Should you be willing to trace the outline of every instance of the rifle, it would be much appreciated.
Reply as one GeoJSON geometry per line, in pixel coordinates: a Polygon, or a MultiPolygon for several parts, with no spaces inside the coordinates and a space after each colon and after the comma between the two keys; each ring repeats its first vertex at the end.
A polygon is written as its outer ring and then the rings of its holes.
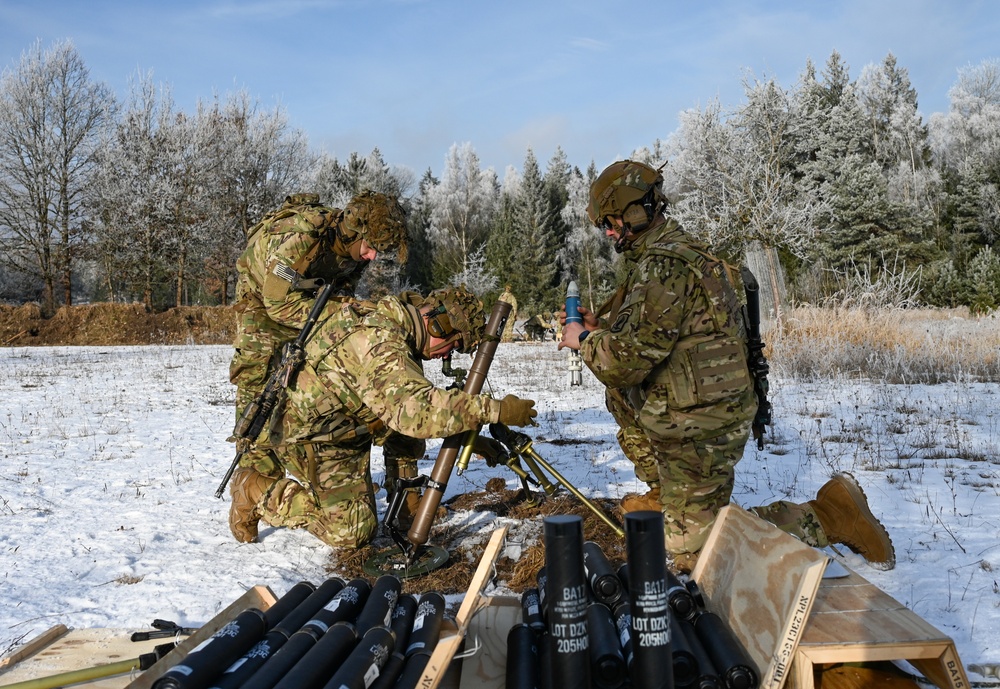
{"type": "MultiPolygon", "coordinates": [[[[296,339],[285,346],[280,364],[270,375],[262,392],[246,407],[236,423],[233,433],[239,448],[240,441],[248,440],[252,443],[258,436],[268,422],[278,402],[279,396],[291,383],[305,359],[304,347],[310,336],[314,326],[333,292],[333,282],[322,286],[303,326],[296,339]]],[[[216,498],[222,498],[226,487],[237,467],[240,460],[249,449],[245,448],[238,451],[215,493],[216,498]]]]}
{"type": "Polygon", "coordinates": [[[754,391],[758,401],[758,407],[752,423],[752,433],[759,450],[763,450],[764,444],[763,436],[766,425],[772,425],[772,407],[767,398],[769,387],[768,379],[769,367],[767,360],[763,353],[765,345],[762,339],[760,329],[760,316],[759,285],[754,275],[746,267],[742,267],[741,272],[747,301],[744,313],[744,318],[747,336],[748,366],[753,379],[754,391]]]}

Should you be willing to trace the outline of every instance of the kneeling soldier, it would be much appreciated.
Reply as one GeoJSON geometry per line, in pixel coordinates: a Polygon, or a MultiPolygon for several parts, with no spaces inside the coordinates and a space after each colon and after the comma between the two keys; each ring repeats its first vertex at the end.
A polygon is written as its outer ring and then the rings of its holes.
{"type": "Polygon", "coordinates": [[[486,395],[437,388],[423,376],[421,360],[443,357],[454,349],[469,353],[479,344],[485,329],[485,312],[481,301],[463,288],[446,288],[433,292],[425,299],[414,293],[386,297],[375,305],[351,300],[328,304],[306,349],[306,360],[286,398],[279,449],[291,476],[276,480],[243,468],[232,479],[247,487],[242,520],[231,526],[239,541],[255,541],[259,518],[274,526],[305,528],[330,546],[359,548],[375,536],[378,524],[369,460],[372,443],[385,447],[407,445],[407,456],[422,456],[422,439],[448,436],[494,422],[517,426],[528,425],[535,416],[534,402],[509,395],[499,401],[486,395]]]}

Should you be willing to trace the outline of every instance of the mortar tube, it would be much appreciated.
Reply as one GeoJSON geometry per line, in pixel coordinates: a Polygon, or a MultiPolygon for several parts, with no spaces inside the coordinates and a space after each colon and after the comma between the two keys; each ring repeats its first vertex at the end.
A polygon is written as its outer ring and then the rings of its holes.
{"type": "Polygon", "coordinates": [[[626,542],[631,610],[632,643],[634,656],[630,673],[633,689],[673,689],[670,616],[670,610],[667,595],[663,515],[655,511],[639,511],[625,514],[626,542]]]}
{"type": "MultiPolygon", "coordinates": [[[[415,555],[421,546],[427,543],[433,521],[444,494],[466,433],[459,433],[444,439],[427,484],[419,503],[412,525],[407,534],[407,538],[414,547],[410,557],[415,555]]],[[[480,394],[500,341],[499,334],[501,333],[512,308],[511,304],[498,301],[494,305],[486,326],[483,339],[478,346],[463,391],[469,394],[480,394]]]]}
{"type": "Polygon", "coordinates": [[[550,640],[549,646],[553,685],[557,687],[589,687],[591,682],[589,654],[589,636],[587,626],[588,587],[583,561],[583,519],[574,515],[559,515],[544,518],[543,523],[545,553],[547,622],[550,640]]]}

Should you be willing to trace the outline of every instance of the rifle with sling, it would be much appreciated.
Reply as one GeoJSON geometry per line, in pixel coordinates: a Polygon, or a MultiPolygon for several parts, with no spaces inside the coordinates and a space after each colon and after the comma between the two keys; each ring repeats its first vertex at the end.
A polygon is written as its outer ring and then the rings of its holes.
{"type": "Polygon", "coordinates": [[[248,451],[247,446],[255,440],[268,422],[278,402],[280,394],[292,381],[305,359],[304,347],[310,336],[313,328],[333,292],[333,282],[322,286],[303,326],[296,339],[285,346],[280,364],[270,375],[261,393],[246,407],[236,423],[233,433],[239,447],[242,441],[250,441],[242,443],[244,449],[239,449],[215,493],[216,498],[222,498],[226,487],[244,454],[248,451]]]}

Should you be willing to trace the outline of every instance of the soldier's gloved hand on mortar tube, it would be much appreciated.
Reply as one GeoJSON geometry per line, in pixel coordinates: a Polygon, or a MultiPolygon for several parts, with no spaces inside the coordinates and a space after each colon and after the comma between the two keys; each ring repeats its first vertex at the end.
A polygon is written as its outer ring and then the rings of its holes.
{"type": "Polygon", "coordinates": [[[534,409],[535,401],[528,399],[522,399],[508,393],[500,402],[499,421],[503,424],[509,426],[522,426],[533,425],[533,421],[537,414],[537,410],[534,409]]]}

